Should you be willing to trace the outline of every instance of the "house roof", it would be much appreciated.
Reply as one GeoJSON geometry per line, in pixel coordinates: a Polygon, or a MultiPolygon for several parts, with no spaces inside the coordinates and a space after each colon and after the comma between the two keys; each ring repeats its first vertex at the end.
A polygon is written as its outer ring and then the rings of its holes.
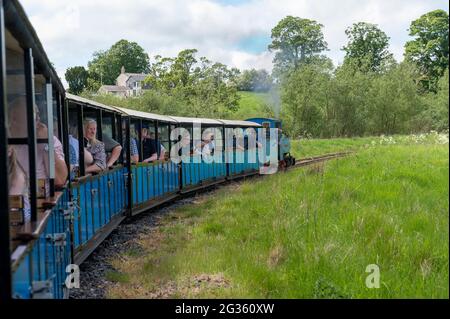
{"type": "Polygon", "coordinates": [[[147,74],[133,73],[125,73],[123,74],[127,77],[126,80],[127,81],[132,77],[136,78],[140,81],[144,80],[146,79],[148,75],[147,74]]]}
{"type": "Polygon", "coordinates": [[[100,90],[110,91],[119,92],[126,92],[127,90],[128,89],[124,86],[110,85],[102,85],[100,88],[100,90]]]}

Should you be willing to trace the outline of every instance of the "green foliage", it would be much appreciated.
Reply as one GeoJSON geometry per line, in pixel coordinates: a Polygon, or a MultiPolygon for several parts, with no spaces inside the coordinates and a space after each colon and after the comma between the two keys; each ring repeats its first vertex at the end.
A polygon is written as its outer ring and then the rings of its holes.
{"type": "Polygon", "coordinates": [[[376,72],[382,71],[387,63],[393,59],[393,55],[388,50],[389,42],[389,38],[377,25],[364,22],[358,22],[349,27],[345,32],[349,39],[348,44],[342,49],[346,52],[345,59],[346,60],[350,59],[356,61],[358,67],[362,70],[367,66],[369,71],[376,72]]]}
{"type": "Polygon", "coordinates": [[[137,43],[121,40],[104,52],[96,52],[87,72],[81,67],[70,68],[66,74],[72,92],[78,94],[83,87],[86,95],[103,103],[123,106],[144,111],[185,116],[239,119],[254,117],[282,117],[286,132],[295,137],[348,137],[378,134],[396,134],[448,129],[448,13],[437,9],[412,22],[410,33],[417,38],[406,44],[406,61],[398,64],[388,50],[389,38],[377,25],[364,22],[355,23],[345,31],[349,41],[343,49],[346,53],[344,63],[336,68],[328,57],[321,54],[327,47],[322,30],[323,26],[316,21],[290,16],[284,17],[271,31],[272,42],[268,49],[275,52],[273,74],[269,75],[265,70],[246,70],[242,72],[219,63],[214,63],[204,57],[197,58],[197,49],[184,49],[175,57],[156,56],[151,66],[148,56],[137,43]],[[95,95],[102,84],[113,84],[123,65],[127,72],[142,72],[150,74],[145,81],[149,88],[141,97],[122,99],[116,97],[95,95]],[[241,91],[266,93],[257,95],[241,91]]]}
{"type": "Polygon", "coordinates": [[[266,93],[259,93],[253,92],[242,91],[238,92],[239,96],[239,106],[237,111],[229,117],[232,119],[240,120],[257,117],[266,117],[270,118],[277,117],[279,116],[275,114],[279,101],[276,99],[279,98],[275,95],[276,91],[270,91],[266,93]]]}
{"type": "Polygon", "coordinates": [[[94,79],[95,75],[92,75],[89,71],[86,86],[83,92],[89,92],[93,93],[98,91],[100,89],[101,85],[101,83],[99,79],[98,82],[95,78],[94,79]]]}
{"type": "Polygon", "coordinates": [[[114,85],[118,76],[120,75],[122,66],[125,67],[126,72],[131,73],[148,73],[150,64],[148,55],[141,46],[136,43],[125,40],[120,40],[109,49],[106,51],[98,51],[93,54],[93,61],[88,62],[89,76],[92,80],[91,88],[95,88],[98,84],[92,84],[93,82],[109,85],[114,85]]]}
{"type": "Polygon", "coordinates": [[[421,70],[423,75],[421,82],[426,91],[436,91],[437,87],[437,83],[448,68],[449,64],[449,17],[447,12],[443,10],[435,10],[423,15],[418,19],[412,22],[410,29],[410,35],[416,38],[406,43],[405,48],[405,57],[410,61],[417,63],[421,70]]]}
{"type": "Polygon", "coordinates": [[[265,69],[260,70],[252,69],[250,70],[244,70],[239,76],[237,80],[237,84],[239,91],[243,91],[266,92],[270,90],[273,84],[273,81],[270,75],[265,69]]]}
{"type": "Polygon", "coordinates": [[[81,93],[87,85],[88,73],[84,67],[82,66],[77,66],[69,68],[68,68],[65,73],[65,78],[69,86],[69,92],[77,95],[81,93]]]}
{"type": "Polygon", "coordinates": [[[328,137],[373,135],[374,134],[396,134],[426,131],[431,128],[438,129],[443,129],[447,120],[445,116],[448,112],[448,103],[445,99],[449,92],[445,90],[445,77],[439,95],[434,95],[426,99],[419,95],[417,83],[419,76],[418,71],[414,64],[403,62],[399,64],[393,64],[382,72],[371,72],[354,59],[348,59],[343,65],[333,70],[325,64],[309,63],[290,73],[282,83],[282,117],[286,128],[294,137],[303,136],[328,137]],[[430,126],[430,121],[437,125],[430,126]],[[437,96],[441,97],[437,103],[437,96]]]}
{"type": "Polygon", "coordinates": [[[371,72],[365,72],[361,71],[359,64],[352,62],[348,62],[336,69],[334,76],[330,84],[330,88],[327,117],[326,123],[328,124],[321,137],[334,137],[341,136],[345,137],[354,136],[360,136],[364,134],[365,130],[365,122],[367,118],[367,109],[366,104],[369,90],[373,76],[371,72]]]}
{"type": "Polygon", "coordinates": [[[325,42],[322,30],[322,25],[313,20],[298,18],[300,17],[287,16],[279,22],[272,30],[271,34],[272,42],[269,46],[269,50],[275,51],[274,66],[274,73],[278,76],[292,68],[296,68],[303,62],[327,49],[327,43],[325,42]]]}
{"type": "Polygon", "coordinates": [[[282,83],[281,98],[283,103],[282,112],[282,116],[285,128],[292,136],[303,136],[310,135],[319,136],[322,134],[327,111],[329,87],[331,75],[331,69],[329,65],[318,63],[305,63],[285,76],[282,83]]]}
{"type": "Polygon", "coordinates": [[[447,69],[443,76],[439,81],[437,87],[437,93],[431,92],[423,97],[424,104],[426,105],[425,110],[420,115],[418,119],[423,127],[424,127],[428,130],[434,130],[441,131],[449,129],[449,72],[447,69]]]}
{"type": "Polygon", "coordinates": [[[239,97],[235,83],[238,70],[228,69],[225,65],[218,63],[213,63],[203,57],[198,62],[195,56],[196,50],[182,50],[176,58],[170,58],[156,57],[156,62],[151,66],[149,77],[145,80],[151,89],[143,92],[142,96],[124,99],[110,95],[101,95],[85,92],[85,96],[95,100],[101,103],[119,106],[138,110],[163,114],[183,116],[220,118],[229,118],[239,108],[239,97]]]}
{"type": "Polygon", "coordinates": [[[280,21],[272,31],[272,43],[268,48],[276,51],[274,73],[279,83],[282,102],[281,114],[286,130],[295,137],[302,136],[331,137],[406,133],[448,129],[448,73],[444,73],[448,68],[448,14],[440,9],[425,15],[413,22],[410,31],[417,38],[406,45],[406,61],[398,64],[388,50],[389,40],[388,36],[374,24],[360,22],[345,30],[350,42],[343,48],[346,53],[343,65],[335,69],[327,58],[319,55],[326,47],[321,30],[321,25],[313,21],[289,16],[280,21]],[[424,84],[433,86],[432,93],[424,94],[422,88],[424,84]]]}
{"type": "Polygon", "coordinates": [[[229,68],[221,63],[214,63],[202,56],[199,62],[195,56],[198,50],[192,49],[181,51],[176,58],[164,58],[160,56],[155,57],[156,62],[151,65],[150,75],[146,80],[152,89],[164,95],[175,97],[184,106],[177,112],[183,115],[211,117],[217,118],[228,117],[237,110],[239,97],[237,93],[237,85],[236,85],[238,70],[229,68]]]}
{"type": "Polygon", "coordinates": [[[413,79],[417,78],[417,71],[413,64],[406,63],[402,63],[395,66],[385,73],[379,76],[374,77],[365,102],[367,106],[367,121],[365,133],[370,134],[391,134],[408,133],[421,131],[422,127],[415,125],[417,124],[414,120],[419,113],[423,111],[424,106],[417,92],[417,86],[413,79]]]}
{"type": "Polygon", "coordinates": [[[141,111],[161,114],[176,115],[186,115],[183,111],[183,107],[182,102],[175,97],[159,92],[152,90],[147,90],[139,97],[128,98],[126,99],[108,94],[99,95],[97,94],[93,94],[88,91],[83,92],[82,96],[104,104],[109,105],[133,109],[141,111]]]}

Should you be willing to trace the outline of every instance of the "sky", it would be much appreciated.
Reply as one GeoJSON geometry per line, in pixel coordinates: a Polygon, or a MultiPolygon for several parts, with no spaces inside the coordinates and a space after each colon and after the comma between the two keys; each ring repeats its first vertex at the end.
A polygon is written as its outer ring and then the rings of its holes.
{"type": "Polygon", "coordinates": [[[152,59],[155,55],[176,56],[179,51],[190,48],[198,49],[198,55],[240,69],[263,68],[271,72],[273,55],[267,48],[271,41],[271,29],[283,18],[289,15],[316,20],[324,26],[323,31],[329,49],[326,53],[336,65],[342,62],[344,55],[342,48],[348,41],[344,30],[354,23],[363,21],[377,24],[390,38],[390,50],[398,61],[403,60],[404,43],[409,40],[408,31],[411,21],[432,10],[441,9],[448,11],[448,0],[236,0],[65,0],[20,0],[46,51],[49,58],[65,86],[64,73],[68,67],[80,65],[85,67],[95,51],[106,50],[122,38],[136,42],[144,48],[152,59]]]}

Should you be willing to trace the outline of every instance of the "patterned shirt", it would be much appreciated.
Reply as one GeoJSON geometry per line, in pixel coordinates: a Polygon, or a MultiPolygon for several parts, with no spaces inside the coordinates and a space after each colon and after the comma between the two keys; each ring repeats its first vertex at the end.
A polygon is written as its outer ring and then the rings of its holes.
{"type": "Polygon", "coordinates": [[[79,164],[79,143],[77,139],[76,139],[71,135],[69,135],[69,154],[70,164],[74,166],[78,166],[79,164]]]}
{"type": "Polygon", "coordinates": [[[135,139],[134,138],[130,138],[131,142],[130,144],[131,146],[130,153],[131,151],[131,156],[139,155],[137,144],[135,139]]]}
{"type": "Polygon", "coordinates": [[[91,153],[94,161],[94,164],[101,168],[103,170],[107,169],[106,164],[106,157],[105,146],[103,142],[97,141],[97,143],[93,145],[89,143],[88,144],[86,149],[91,153]]]}
{"type": "MultiPolygon", "coordinates": [[[[130,142],[131,147],[130,150],[131,156],[138,156],[139,154],[139,152],[135,138],[130,137],[132,138],[130,138],[131,144],[130,142]]],[[[127,145],[126,141],[125,141],[123,149],[125,153],[124,154],[124,159],[126,162],[126,155],[127,145]]]]}

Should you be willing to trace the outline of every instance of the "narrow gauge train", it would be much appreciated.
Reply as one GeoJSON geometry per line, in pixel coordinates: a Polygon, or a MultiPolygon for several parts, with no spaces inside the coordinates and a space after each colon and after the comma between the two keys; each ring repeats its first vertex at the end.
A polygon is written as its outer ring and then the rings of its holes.
{"type": "Polygon", "coordinates": [[[202,130],[214,128],[222,133],[215,136],[216,147],[226,145],[220,138],[226,128],[259,128],[258,121],[237,121],[165,116],[109,106],[66,93],[20,3],[16,0],[0,0],[0,235],[0,300],[15,298],[67,298],[70,292],[65,283],[71,264],[80,265],[123,219],[173,200],[178,196],[235,178],[258,174],[260,164],[249,160],[248,150],[234,148],[232,152],[223,156],[241,157],[243,162],[195,162],[175,164],[167,155],[178,140],[171,140],[170,133],[174,128],[183,128],[192,133],[193,125],[200,124],[202,130]],[[101,141],[108,137],[124,147],[116,163],[96,174],[89,174],[85,168],[84,122],[88,117],[98,123],[96,138],[101,141]],[[144,129],[158,141],[157,160],[143,163],[143,135],[144,129]],[[72,168],[70,152],[77,153],[79,170],[72,168]],[[65,170],[69,178],[62,181],[58,178],[59,170],[65,170]],[[77,149],[70,149],[71,140],[80,137],[77,149]],[[130,146],[134,138],[137,152],[133,153],[130,146]],[[27,187],[17,189],[20,179],[27,187]],[[62,160],[65,166],[58,165],[62,160]]]}
{"type": "MultiPolygon", "coordinates": [[[[270,129],[278,129],[278,148],[279,164],[280,168],[284,168],[295,165],[295,158],[290,154],[291,149],[291,145],[289,137],[284,133],[282,131],[282,123],[279,119],[265,118],[253,118],[245,120],[247,121],[253,122],[261,125],[261,127],[265,128],[267,133],[266,137],[267,143],[270,138],[270,129]]],[[[269,148],[267,148],[267,152],[269,152],[269,148]]]]}

